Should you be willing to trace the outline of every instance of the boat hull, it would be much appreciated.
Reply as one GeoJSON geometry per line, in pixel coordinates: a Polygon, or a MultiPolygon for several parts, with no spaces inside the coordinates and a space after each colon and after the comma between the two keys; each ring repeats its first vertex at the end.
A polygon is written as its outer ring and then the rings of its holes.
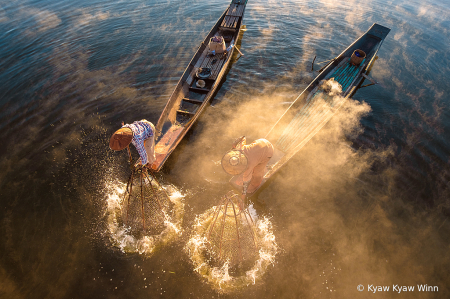
{"type": "MultiPolygon", "coordinates": [[[[366,77],[371,68],[379,50],[390,29],[378,24],[373,24],[368,31],[356,40],[338,56],[334,58],[295,100],[275,124],[265,137],[274,145],[274,154],[269,162],[262,182],[258,190],[307,143],[331,118],[339,109],[347,99],[353,95],[366,77]],[[351,57],[355,50],[361,50],[367,55],[359,65],[353,65],[351,57]]],[[[243,182],[241,176],[234,176],[230,181],[231,185],[240,190],[243,182]]]]}
{"type": "Polygon", "coordinates": [[[229,7],[224,12],[203,41],[181,77],[160,117],[156,126],[156,139],[155,152],[156,160],[152,165],[153,171],[160,171],[164,164],[180,142],[210,102],[217,92],[226,74],[230,70],[235,49],[235,45],[226,53],[216,53],[213,55],[208,46],[210,39],[215,36],[221,36],[223,39],[227,48],[238,43],[243,33],[242,19],[245,11],[246,1],[233,0],[229,7]],[[206,69],[210,70],[210,75],[204,78],[199,71],[206,69]],[[198,84],[200,80],[204,81],[204,84],[198,84]]]}

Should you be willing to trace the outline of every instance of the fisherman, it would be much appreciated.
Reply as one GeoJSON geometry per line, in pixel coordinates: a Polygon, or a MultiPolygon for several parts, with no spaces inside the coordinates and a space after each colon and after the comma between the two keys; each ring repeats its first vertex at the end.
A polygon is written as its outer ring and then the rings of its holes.
{"type": "Polygon", "coordinates": [[[110,140],[110,148],[117,151],[125,149],[131,143],[135,146],[141,159],[134,166],[141,165],[150,168],[152,164],[156,159],[154,150],[155,128],[153,124],[145,119],[140,121],[136,121],[131,124],[124,124],[122,121],[122,128],[116,131],[112,136],[110,140]]]}
{"type": "Polygon", "coordinates": [[[265,171],[267,165],[273,154],[274,150],[273,146],[267,139],[260,139],[256,140],[250,144],[246,146],[246,139],[244,135],[233,142],[232,148],[222,159],[222,165],[224,170],[228,173],[234,175],[240,175],[241,179],[238,180],[238,185],[242,185],[242,196],[244,199],[247,194],[251,194],[255,192],[261,184],[265,171]]]}

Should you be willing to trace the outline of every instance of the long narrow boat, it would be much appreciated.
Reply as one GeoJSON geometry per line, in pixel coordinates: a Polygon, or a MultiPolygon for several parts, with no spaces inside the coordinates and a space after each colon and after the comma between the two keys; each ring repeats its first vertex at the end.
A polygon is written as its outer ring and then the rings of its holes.
{"type": "Polygon", "coordinates": [[[242,35],[242,20],[247,2],[247,0],[232,0],[229,6],[222,15],[198,48],[196,53],[190,62],[169,99],[160,117],[156,126],[156,141],[155,150],[156,160],[151,167],[156,171],[160,170],[170,155],[200,115],[217,91],[220,84],[230,66],[235,47],[242,35]],[[220,54],[212,51],[209,45],[211,38],[218,39],[225,43],[225,47],[228,51],[220,54]]]}
{"type": "MultiPolygon", "coordinates": [[[[378,24],[373,24],[368,31],[354,42],[338,56],[332,60],[298,97],[290,106],[276,123],[265,137],[274,145],[274,154],[269,163],[260,188],[289,160],[325,125],[348,98],[352,96],[367,76],[381,46],[390,29],[378,24]],[[353,57],[355,50],[359,53],[364,52],[365,57],[355,58],[361,61],[359,65],[355,65],[353,57]]],[[[229,181],[233,186],[240,189],[242,182],[242,176],[235,176],[229,181]]]]}

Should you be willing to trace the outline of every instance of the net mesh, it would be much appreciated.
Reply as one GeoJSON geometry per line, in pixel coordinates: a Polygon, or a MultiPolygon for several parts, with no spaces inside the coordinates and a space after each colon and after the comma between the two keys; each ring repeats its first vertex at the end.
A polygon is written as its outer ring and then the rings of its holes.
{"type": "Polygon", "coordinates": [[[255,226],[251,215],[246,207],[245,209],[240,197],[233,193],[229,193],[223,198],[221,203],[215,210],[207,229],[206,234],[208,241],[207,247],[211,257],[211,262],[215,261],[222,264],[225,262],[232,267],[239,265],[246,262],[250,262],[256,260],[258,256],[258,250],[255,226]]]}
{"type": "Polygon", "coordinates": [[[340,95],[342,91],[342,86],[332,78],[330,80],[324,81],[318,89],[312,96],[305,106],[301,109],[299,111],[285,129],[276,143],[276,147],[282,151],[286,152],[294,148],[299,149],[305,145],[331,118],[342,105],[345,101],[345,98],[340,95]]]}
{"type": "Polygon", "coordinates": [[[170,200],[164,189],[160,186],[154,178],[145,171],[135,171],[131,175],[122,205],[120,221],[130,229],[130,233],[139,235],[143,233],[147,235],[158,235],[165,229],[165,221],[170,221],[173,208],[173,204],[170,200]]]}

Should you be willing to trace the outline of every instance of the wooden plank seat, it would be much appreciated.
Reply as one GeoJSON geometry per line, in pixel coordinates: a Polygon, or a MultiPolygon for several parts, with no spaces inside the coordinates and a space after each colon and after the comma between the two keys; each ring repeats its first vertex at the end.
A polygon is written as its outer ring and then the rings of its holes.
{"type": "Polygon", "coordinates": [[[219,28],[222,32],[224,31],[228,31],[231,33],[229,34],[233,34],[239,29],[233,28],[223,27],[219,27],[219,28]]]}
{"type": "Polygon", "coordinates": [[[202,63],[200,67],[203,68],[210,68],[211,70],[217,66],[217,64],[226,59],[226,55],[225,53],[222,53],[214,55],[211,54],[206,56],[202,63]]]}
{"type": "Polygon", "coordinates": [[[177,113],[186,115],[190,116],[194,116],[196,114],[195,112],[191,112],[186,110],[180,110],[182,109],[178,110],[177,109],[177,113]]]}
{"type": "Polygon", "coordinates": [[[191,87],[193,86],[189,87],[189,91],[199,93],[207,93],[211,90],[209,89],[203,88],[191,87]]]}
{"type": "Polygon", "coordinates": [[[225,17],[222,22],[220,26],[220,28],[225,28],[236,29],[238,22],[240,17],[232,16],[225,16],[225,17]]]}
{"type": "Polygon", "coordinates": [[[221,61],[223,61],[225,57],[225,56],[222,52],[221,54],[211,55],[210,57],[206,57],[202,64],[201,68],[205,67],[211,69],[211,74],[213,70],[221,61]]]}
{"type": "Polygon", "coordinates": [[[195,104],[201,104],[204,102],[201,100],[187,98],[183,98],[182,101],[183,101],[195,104]]]}
{"type": "Polygon", "coordinates": [[[242,17],[244,10],[245,5],[233,4],[231,4],[226,14],[228,16],[242,17]]]}
{"type": "Polygon", "coordinates": [[[222,66],[225,62],[226,60],[226,56],[222,54],[220,54],[224,56],[223,57],[222,59],[219,58],[215,64],[211,67],[212,72],[209,78],[216,79],[218,75],[222,68],[222,66]]]}
{"type": "Polygon", "coordinates": [[[215,80],[217,77],[222,66],[225,62],[227,57],[227,53],[219,53],[221,54],[211,55],[207,55],[203,61],[200,67],[204,68],[208,68],[211,69],[211,74],[209,77],[209,79],[215,80]]]}

